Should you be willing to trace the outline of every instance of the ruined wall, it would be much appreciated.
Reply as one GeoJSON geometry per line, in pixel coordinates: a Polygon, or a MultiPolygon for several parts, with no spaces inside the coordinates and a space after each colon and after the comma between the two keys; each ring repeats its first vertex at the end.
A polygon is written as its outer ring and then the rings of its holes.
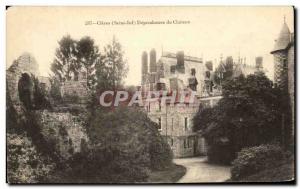
{"type": "Polygon", "coordinates": [[[6,72],[6,75],[7,89],[12,101],[16,104],[20,103],[18,92],[18,83],[20,78],[23,73],[27,73],[30,77],[32,73],[34,76],[39,76],[38,64],[37,63],[35,59],[31,54],[27,53],[23,53],[18,59],[13,62],[13,63],[6,72]]]}
{"type": "Polygon", "coordinates": [[[80,119],[80,116],[75,116],[68,112],[60,113],[62,112],[50,112],[46,110],[36,112],[39,119],[40,124],[42,128],[42,133],[49,143],[50,142],[54,143],[57,151],[61,154],[63,158],[67,159],[76,152],[80,152],[82,143],[87,143],[88,139],[84,125],[84,121],[80,119]]]}

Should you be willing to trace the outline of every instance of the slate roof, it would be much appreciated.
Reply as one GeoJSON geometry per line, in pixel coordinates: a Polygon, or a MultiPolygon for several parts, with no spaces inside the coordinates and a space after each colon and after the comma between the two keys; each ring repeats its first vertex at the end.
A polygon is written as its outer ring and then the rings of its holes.
{"type": "Polygon", "coordinates": [[[286,23],[284,21],[284,23],[279,34],[279,36],[276,41],[274,47],[274,48],[271,53],[273,53],[277,51],[284,50],[286,49],[291,41],[291,33],[286,23]]]}

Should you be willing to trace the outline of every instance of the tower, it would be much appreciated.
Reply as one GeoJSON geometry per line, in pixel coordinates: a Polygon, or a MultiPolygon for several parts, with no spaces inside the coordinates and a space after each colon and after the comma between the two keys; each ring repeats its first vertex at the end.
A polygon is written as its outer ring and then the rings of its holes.
{"type": "Polygon", "coordinates": [[[151,49],[150,54],[150,73],[156,72],[156,53],[155,49],[151,49]]]}
{"type": "Polygon", "coordinates": [[[146,51],[145,50],[142,54],[142,61],[141,59],[142,63],[142,73],[141,84],[145,84],[148,71],[148,55],[146,51]]]}
{"type": "Polygon", "coordinates": [[[270,53],[273,54],[274,60],[274,83],[275,85],[281,87],[279,88],[283,88],[287,87],[287,81],[288,77],[287,70],[287,49],[291,41],[291,33],[284,19],[284,22],[278,37],[275,41],[274,49],[270,53]]]}

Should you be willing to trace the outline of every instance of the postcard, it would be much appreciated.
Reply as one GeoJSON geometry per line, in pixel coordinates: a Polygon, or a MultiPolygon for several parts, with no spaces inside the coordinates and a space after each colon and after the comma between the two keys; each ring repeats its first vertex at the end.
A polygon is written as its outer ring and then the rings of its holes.
{"type": "Polygon", "coordinates": [[[123,6],[115,7],[11,6],[6,9],[7,28],[6,33],[6,106],[7,184],[174,184],[191,183],[195,184],[268,183],[279,183],[295,184],[295,49],[294,6],[189,6],[139,7],[123,6]]]}

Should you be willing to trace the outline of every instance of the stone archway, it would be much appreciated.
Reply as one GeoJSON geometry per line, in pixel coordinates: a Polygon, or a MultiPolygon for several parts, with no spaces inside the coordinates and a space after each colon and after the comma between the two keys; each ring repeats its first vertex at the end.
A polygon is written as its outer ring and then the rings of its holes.
{"type": "Polygon", "coordinates": [[[29,74],[27,73],[23,73],[21,76],[21,77],[18,82],[18,90],[19,98],[20,100],[27,109],[31,109],[32,107],[33,83],[29,74]]]}

